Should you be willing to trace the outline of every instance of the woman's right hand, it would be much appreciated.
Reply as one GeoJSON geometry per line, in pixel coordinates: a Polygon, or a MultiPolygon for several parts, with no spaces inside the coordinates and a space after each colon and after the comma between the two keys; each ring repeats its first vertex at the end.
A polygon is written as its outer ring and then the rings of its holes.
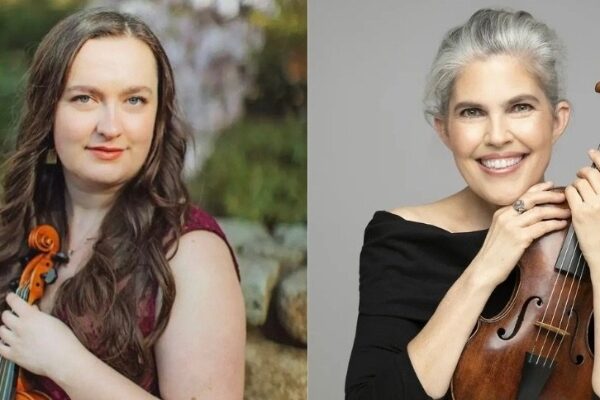
{"type": "Polygon", "coordinates": [[[520,213],[511,205],[500,208],[495,212],[487,235],[482,247],[473,261],[472,265],[478,265],[477,275],[479,282],[495,287],[506,279],[521,257],[524,252],[534,240],[550,232],[560,230],[567,226],[567,220],[570,216],[570,209],[557,206],[565,201],[565,196],[563,192],[552,191],[553,186],[552,182],[543,182],[530,187],[520,198],[524,203],[525,211],[520,213]]]}

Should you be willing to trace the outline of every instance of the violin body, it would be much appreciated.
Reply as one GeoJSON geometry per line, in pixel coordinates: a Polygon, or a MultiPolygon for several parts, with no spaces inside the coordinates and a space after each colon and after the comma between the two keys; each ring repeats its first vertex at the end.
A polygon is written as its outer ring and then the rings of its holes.
{"type": "Polygon", "coordinates": [[[524,253],[518,265],[519,279],[508,304],[500,314],[490,319],[480,318],[474,331],[465,347],[454,374],[451,386],[452,398],[456,400],[480,399],[493,400],[531,400],[535,399],[554,400],[589,400],[592,396],[591,378],[593,363],[593,354],[588,342],[593,310],[592,287],[587,267],[576,244],[569,254],[568,242],[576,240],[572,226],[560,231],[551,233],[535,241],[524,253]],[[583,265],[582,270],[565,272],[564,266],[569,263],[572,268],[583,265]]]}
{"type": "Polygon", "coordinates": [[[16,389],[15,400],[52,400],[52,398],[45,394],[36,390],[33,390],[25,387],[25,383],[23,379],[18,379],[16,389]]]}

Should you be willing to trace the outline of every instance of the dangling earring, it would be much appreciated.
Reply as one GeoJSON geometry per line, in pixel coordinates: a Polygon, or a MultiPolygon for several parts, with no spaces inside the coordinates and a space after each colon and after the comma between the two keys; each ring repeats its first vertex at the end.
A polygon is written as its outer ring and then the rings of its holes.
{"type": "Polygon", "coordinates": [[[53,148],[49,148],[47,151],[46,155],[45,164],[48,165],[56,165],[57,163],[57,154],[55,149],[53,148]]]}

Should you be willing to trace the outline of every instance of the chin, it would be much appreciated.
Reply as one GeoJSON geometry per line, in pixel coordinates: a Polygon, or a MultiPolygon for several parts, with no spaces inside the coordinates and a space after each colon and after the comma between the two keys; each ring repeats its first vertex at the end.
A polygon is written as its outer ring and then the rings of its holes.
{"type": "Polygon", "coordinates": [[[501,193],[497,192],[491,193],[485,193],[485,195],[480,197],[487,202],[494,205],[502,207],[506,206],[511,205],[521,196],[524,191],[507,190],[501,193]]]}

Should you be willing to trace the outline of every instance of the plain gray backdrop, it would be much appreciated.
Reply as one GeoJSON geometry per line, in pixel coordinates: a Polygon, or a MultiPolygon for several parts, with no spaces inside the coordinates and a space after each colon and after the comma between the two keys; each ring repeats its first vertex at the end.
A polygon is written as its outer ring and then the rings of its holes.
{"type": "Polygon", "coordinates": [[[358,302],[358,262],[364,228],[376,210],[433,201],[461,189],[465,185],[454,166],[451,156],[423,117],[421,101],[426,74],[443,35],[451,28],[466,21],[473,12],[482,7],[505,7],[529,11],[557,31],[567,49],[566,96],[574,108],[569,126],[557,145],[546,177],[558,184],[569,184],[578,168],[590,164],[585,151],[600,144],[597,124],[600,113],[600,94],[594,93],[594,85],[600,78],[600,1],[486,1],[314,0],[309,3],[309,144],[308,182],[309,220],[309,400],[342,399],[345,375],[355,330],[358,302]]]}

